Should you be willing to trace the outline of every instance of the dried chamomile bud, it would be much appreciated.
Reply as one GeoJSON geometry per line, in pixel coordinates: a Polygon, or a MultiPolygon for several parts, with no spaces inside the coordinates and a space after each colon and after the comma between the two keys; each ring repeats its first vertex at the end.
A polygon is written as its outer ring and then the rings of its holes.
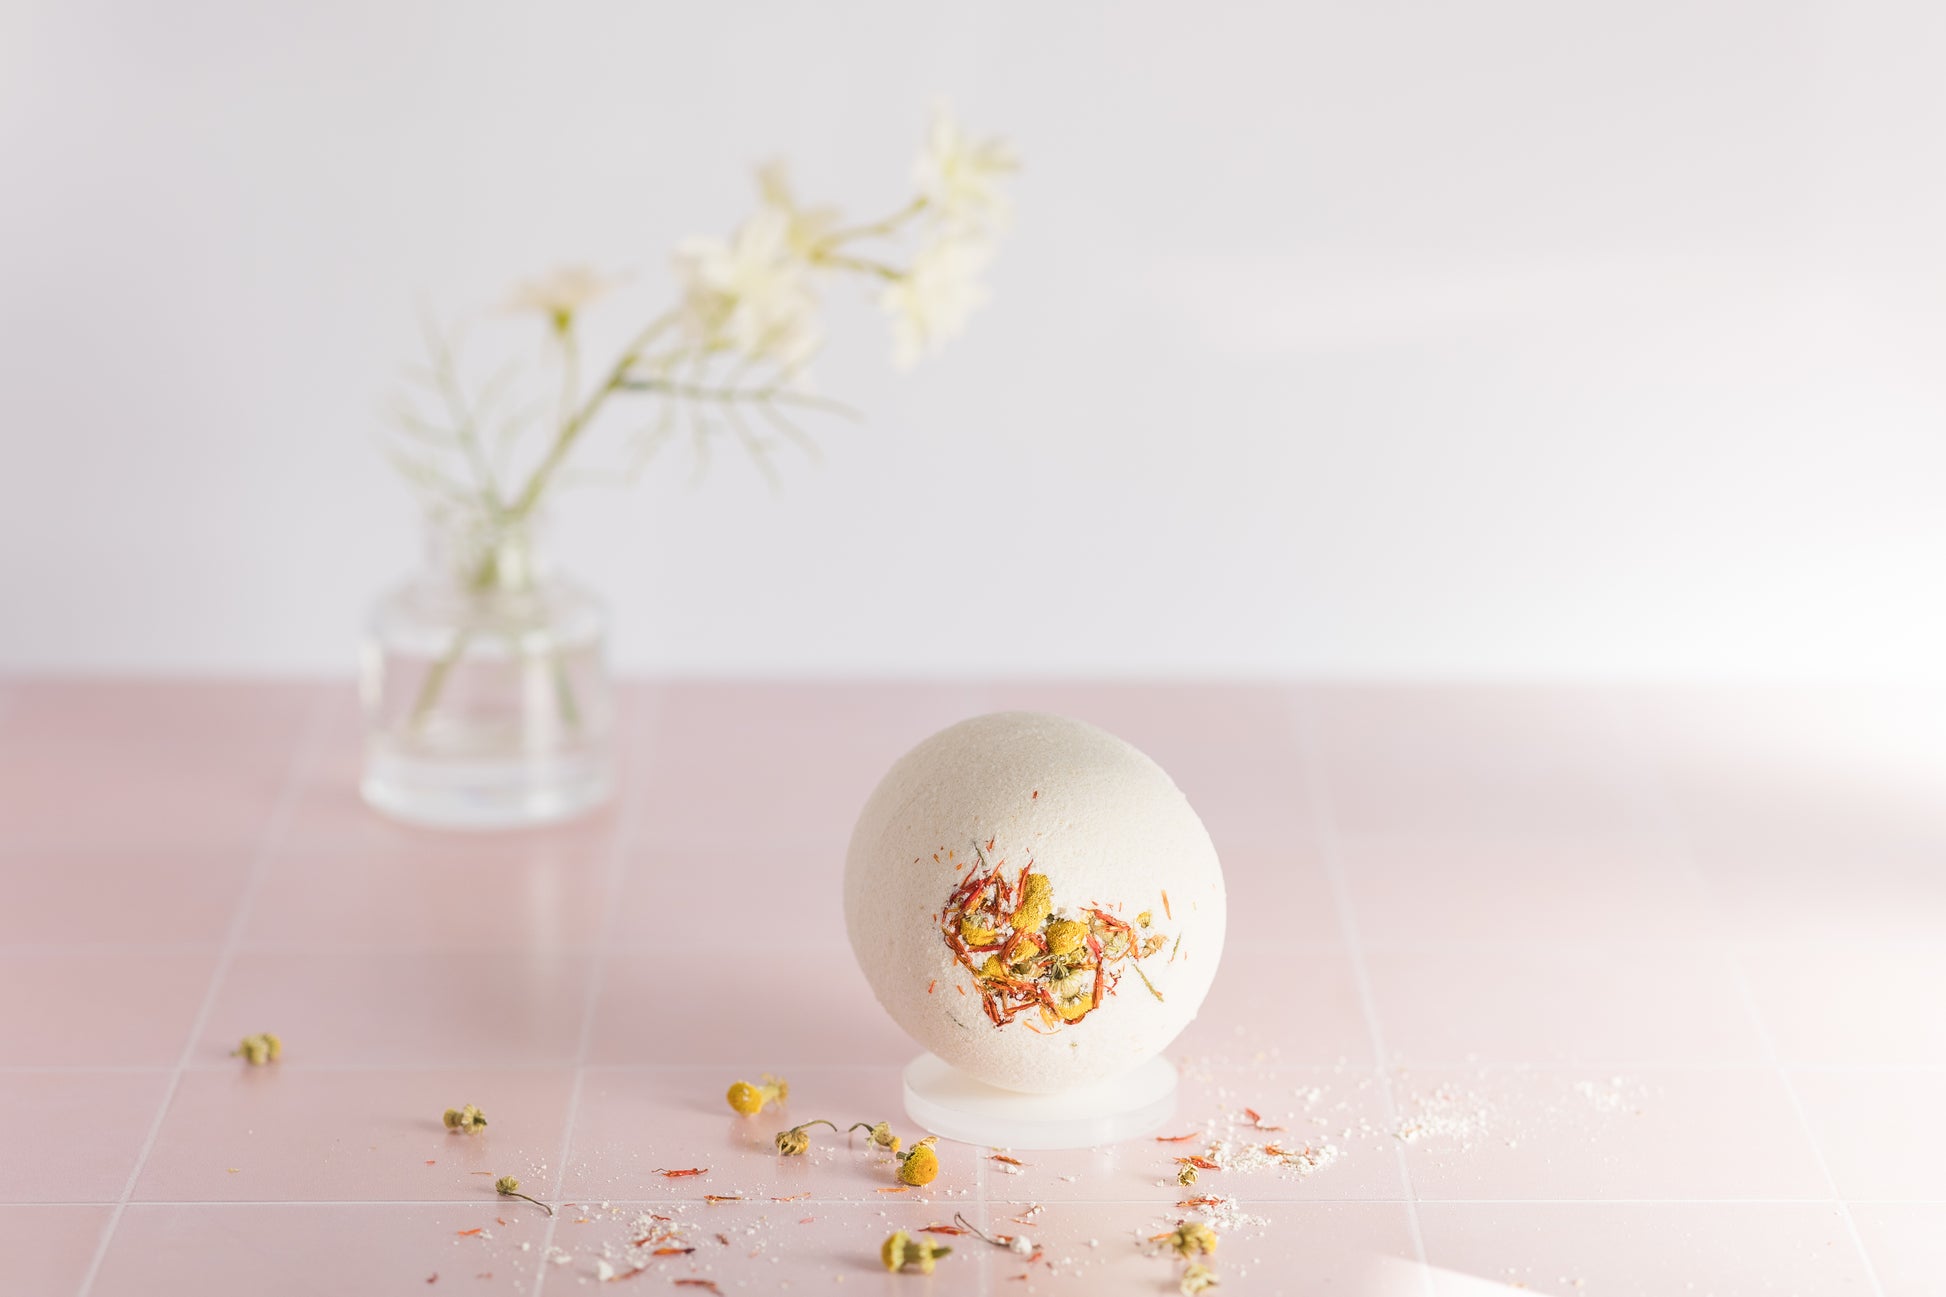
{"type": "Polygon", "coordinates": [[[470,1133],[487,1126],[487,1120],[481,1110],[472,1104],[467,1104],[463,1108],[446,1110],[443,1116],[444,1125],[448,1128],[470,1133]]]}
{"type": "Polygon", "coordinates": [[[896,1176],[900,1183],[913,1186],[922,1186],[930,1183],[936,1178],[939,1168],[937,1156],[933,1148],[935,1137],[927,1137],[901,1156],[896,1176]]]}
{"type": "Polygon", "coordinates": [[[1178,1290],[1187,1297],[1191,1297],[1208,1289],[1220,1285],[1216,1273],[1203,1263],[1197,1262],[1189,1265],[1184,1271],[1178,1290]]]}
{"type": "Polygon", "coordinates": [[[1197,1169],[1192,1165],[1186,1163],[1180,1167],[1177,1177],[1179,1185],[1186,1186],[1193,1185],[1197,1179],[1197,1169]]]}
{"type": "Polygon", "coordinates": [[[1152,925],[1152,911],[1142,911],[1137,916],[1137,923],[1139,927],[1146,929],[1152,925]]]}
{"type": "Polygon", "coordinates": [[[1184,1222],[1167,1237],[1168,1246],[1184,1258],[1213,1253],[1218,1245],[1218,1237],[1211,1227],[1201,1222],[1184,1222]]]}
{"type": "Polygon", "coordinates": [[[500,1195],[522,1199],[543,1207],[549,1215],[553,1215],[553,1209],[549,1205],[518,1191],[520,1183],[514,1176],[503,1176],[496,1180],[495,1189],[500,1195]]]}
{"type": "Polygon", "coordinates": [[[888,1123],[884,1122],[873,1124],[859,1122],[848,1128],[847,1133],[863,1128],[868,1129],[868,1137],[871,1144],[896,1154],[900,1151],[902,1141],[900,1137],[892,1133],[888,1123]]]}
{"type": "Polygon", "coordinates": [[[266,1032],[243,1037],[237,1049],[232,1051],[232,1055],[242,1057],[250,1066],[261,1066],[278,1060],[281,1056],[281,1038],[275,1034],[266,1032]]]}
{"type": "Polygon", "coordinates": [[[914,1238],[904,1230],[893,1232],[881,1246],[881,1259],[888,1271],[914,1270],[922,1274],[933,1273],[936,1258],[949,1254],[952,1249],[924,1237],[914,1238]]]}
{"type": "Polygon", "coordinates": [[[1088,925],[1080,920],[1068,919],[1056,919],[1048,924],[1046,931],[1049,953],[1057,958],[1068,955],[1082,948],[1088,934],[1088,925]]]}
{"type": "Polygon", "coordinates": [[[1023,879],[1020,898],[1008,921],[1015,930],[1037,931],[1052,913],[1052,888],[1050,879],[1046,875],[1028,873],[1023,879]]]}
{"type": "Polygon", "coordinates": [[[999,940],[999,933],[994,929],[983,926],[972,914],[961,915],[959,923],[959,932],[962,940],[971,948],[989,947],[999,940]]]}
{"type": "Polygon", "coordinates": [[[836,1132],[835,1123],[825,1119],[817,1119],[776,1134],[774,1141],[778,1154],[785,1156],[794,1156],[803,1154],[808,1149],[810,1141],[807,1131],[808,1126],[819,1124],[829,1125],[836,1132]]]}
{"type": "Polygon", "coordinates": [[[788,1096],[788,1081],[766,1074],[760,1084],[755,1085],[739,1080],[730,1086],[726,1095],[727,1102],[734,1112],[747,1116],[754,1115],[761,1111],[766,1104],[783,1104],[788,1096]]]}

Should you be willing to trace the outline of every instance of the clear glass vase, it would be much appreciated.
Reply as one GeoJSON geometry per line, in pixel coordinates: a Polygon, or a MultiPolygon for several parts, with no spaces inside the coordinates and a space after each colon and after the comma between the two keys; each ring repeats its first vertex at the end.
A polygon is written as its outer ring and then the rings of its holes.
{"type": "Polygon", "coordinates": [[[380,598],[367,627],[360,672],[367,739],[362,791],[368,804],[396,819],[429,826],[488,829],[529,826],[569,819],[603,803],[613,788],[614,703],[605,661],[606,611],[591,594],[550,572],[533,544],[534,521],[434,520],[427,564],[417,577],[380,598]]]}

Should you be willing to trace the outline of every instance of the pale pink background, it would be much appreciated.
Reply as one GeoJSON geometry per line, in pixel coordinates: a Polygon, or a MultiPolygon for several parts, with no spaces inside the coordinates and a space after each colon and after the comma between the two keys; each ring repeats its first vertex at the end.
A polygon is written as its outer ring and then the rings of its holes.
{"type": "Polygon", "coordinates": [[[780,1163],[766,1147],[775,1121],[736,1122],[719,1099],[730,1078],[776,1069],[794,1080],[793,1118],[900,1116],[896,1069],[913,1051],[873,1005],[843,940],[836,879],[851,815],[891,758],[942,723],[995,706],[1055,708],[1107,725],[1163,761],[1204,814],[1229,871],[1233,941],[1204,1013],[1171,1051],[1184,1067],[1183,1129],[1250,1105],[1339,1144],[1341,1160],[1306,1179],[1214,1172],[1198,1189],[1237,1195],[1257,1222],[1229,1232],[1218,1258],[1227,1293],[1355,1292],[1375,1257],[1433,1266],[1426,1290],[1459,1292],[1463,1275],[1560,1294],[1776,1293],[1938,1294],[1946,1266],[1946,727],[1936,698],[1809,692],[1485,687],[665,684],[627,690],[623,797],[603,814],[564,830],[479,838],[411,832],[375,818],[356,800],[356,710],[344,685],[24,682],[0,687],[0,1286],[6,1294],[553,1293],[581,1291],[589,1265],[543,1266],[543,1247],[615,1235],[599,1206],[546,1216],[494,1200],[480,1171],[515,1172],[541,1197],[580,1204],[684,1203],[712,1191],[750,1194],[705,1219],[740,1243],[682,1261],[729,1292],[1141,1293],[1170,1291],[1172,1269],[1133,1246],[1178,1198],[1163,1145],[1032,1156],[1019,1176],[954,1145],[930,1200],[881,1197],[882,1168],[826,1140],[816,1160],[780,1163]],[[873,1251],[887,1229],[969,1214],[999,1226],[1029,1201],[1045,1204],[1031,1231],[1072,1265],[1029,1273],[966,1240],[930,1283],[877,1271],[873,1251]],[[253,1072],[226,1055],[240,1035],[265,1028],[289,1042],[281,1065],[253,1072]],[[1400,1141],[1400,1125],[1450,1100],[1481,1123],[1400,1141]],[[493,1116],[482,1137],[449,1136],[438,1112],[471,1100],[493,1116]],[[695,1164],[711,1176],[671,1183],[654,1170],[695,1164]]]}

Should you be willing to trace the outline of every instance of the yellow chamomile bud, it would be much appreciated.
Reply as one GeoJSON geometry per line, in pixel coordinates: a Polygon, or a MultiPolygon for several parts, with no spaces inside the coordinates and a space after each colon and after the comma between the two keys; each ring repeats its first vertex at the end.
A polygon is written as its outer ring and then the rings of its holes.
{"type": "Polygon", "coordinates": [[[970,947],[990,946],[999,939],[996,930],[982,926],[971,914],[960,916],[959,930],[962,940],[970,947]]]}
{"type": "Polygon", "coordinates": [[[933,1273],[936,1258],[949,1254],[952,1249],[924,1237],[914,1238],[904,1230],[893,1232],[881,1246],[881,1261],[889,1271],[914,1270],[922,1274],[933,1273]]]}
{"type": "Polygon", "coordinates": [[[281,1056],[281,1038],[275,1034],[266,1032],[244,1037],[236,1050],[232,1051],[233,1056],[241,1056],[250,1066],[261,1066],[278,1060],[281,1056]]]}
{"type": "Polygon", "coordinates": [[[934,1142],[933,1137],[928,1137],[900,1156],[897,1178],[900,1183],[913,1186],[922,1186],[930,1183],[936,1178],[939,1169],[937,1156],[932,1146],[934,1142]]]}
{"type": "Polygon", "coordinates": [[[1049,953],[1058,958],[1072,953],[1082,947],[1088,934],[1088,926],[1082,921],[1070,919],[1057,919],[1049,923],[1046,931],[1049,953]]]}
{"type": "Polygon", "coordinates": [[[726,1095],[727,1102],[734,1112],[747,1116],[754,1115],[761,1111],[766,1104],[782,1104],[788,1098],[788,1081],[765,1074],[761,1084],[754,1085],[740,1080],[730,1086],[726,1095]]]}
{"type": "Polygon", "coordinates": [[[1187,1297],[1191,1297],[1208,1289],[1219,1285],[1217,1274],[1202,1262],[1191,1263],[1185,1270],[1180,1281],[1179,1291],[1187,1297]]]}
{"type": "Polygon", "coordinates": [[[1197,1179],[1197,1171],[1195,1167],[1185,1163],[1179,1170],[1177,1177],[1178,1183],[1183,1186],[1193,1185],[1197,1179]]]}
{"type": "Polygon", "coordinates": [[[1183,1258],[1192,1258],[1198,1255],[1214,1253],[1218,1244],[1218,1237],[1209,1225],[1199,1222],[1184,1222],[1168,1236],[1167,1244],[1183,1258]]]}
{"type": "Polygon", "coordinates": [[[1152,911],[1142,911],[1137,916],[1137,922],[1138,926],[1145,929],[1151,926],[1152,922],[1152,911]]]}
{"type": "Polygon", "coordinates": [[[448,1128],[470,1133],[487,1126],[487,1120],[481,1110],[472,1104],[467,1104],[463,1108],[446,1110],[443,1116],[444,1125],[448,1128]]]}
{"type": "Polygon", "coordinates": [[[1052,913],[1052,883],[1046,875],[1028,873],[1024,878],[1020,899],[1010,918],[1010,923],[1016,930],[1037,931],[1052,913]]]}
{"type": "Polygon", "coordinates": [[[777,1151],[781,1156],[794,1156],[803,1154],[808,1149],[810,1141],[807,1130],[810,1125],[822,1124],[829,1125],[834,1131],[838,1129],[834,1123],[824,1119],[817,1119],[778,1133],[774,1140],[777,1151]]]}

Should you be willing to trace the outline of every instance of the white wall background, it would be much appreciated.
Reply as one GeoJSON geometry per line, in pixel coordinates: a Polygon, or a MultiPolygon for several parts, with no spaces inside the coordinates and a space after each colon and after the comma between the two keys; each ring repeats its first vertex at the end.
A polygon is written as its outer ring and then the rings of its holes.
{"type": "Polygon", "coordinates": [[[576,495],[554,529],[563,562],[610,595],[624,667],[716,672],[1007,672],[1656,675],[1923,675],[1946,660],[1946,5],[1842,0],[1399,3],[719,4],[414,2],[4,3],[0,25],[0,669],[345,671],[365,606],[416,558],[413,506],[374,452],[383,394],[416,347],[416,305],[490,302],[511,279],[564,260],[635,268],[639,311],[669,290],[665,250],[686,233],[729,229],[749,208],[748,167],[775,153],[794,159],[801,187],[863,211],[896,203],[932,97],[1015,139],[1028,163],[989,309],[940,361],[899,376],[869,306],[841,310],[818,380],[872,413],[869,426],[824,425],[824,465],[789,463],[781,494],[728,452],[699,486],[679,454],[636,491],[576,495]]]}

